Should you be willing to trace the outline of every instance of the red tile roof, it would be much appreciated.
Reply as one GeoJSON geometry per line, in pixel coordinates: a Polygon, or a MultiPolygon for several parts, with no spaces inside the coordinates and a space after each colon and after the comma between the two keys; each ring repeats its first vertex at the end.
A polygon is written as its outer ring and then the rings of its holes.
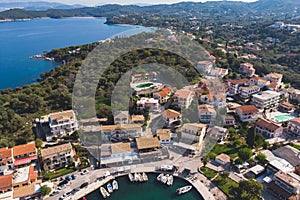
{"type": "Polygon", "coordinates": [[[181,115],[181,113],[171,109],[168,109],[166,110],[162,113],[164,117],[169,118],[174,118],[182,116],[181,115]]]}
{"type": "Polygon", "coordinates": [[[282,126],[280,126],[276,124],[271,122],[264,119],[259,119],[256,123],[255,122],[256,126],[258,126],[264,129],[267,129],[271,131],[275,131],[281,127],[282,126]]]}
{"type": "Polygon", "coordinates": [[[300,117],[298,118],[294,118],[289,121],[292,122],[299,124],[297,125],[300,125],[300,117]]]}
{"type": "Polygon", "coordinates": [[[249,80],[247,79],[228,79],[227,82],[229,82],[235,85],[238,84],[244,84],[249,82],[249,80]]]}
{"type": "Polygon", "coordinates": [[[13,148],[13,154],[14,158],[16,156],[32,153],[35,153],[36,152],[36,148],[35,143],[29,143],[27,144],[16,146],[13,148]]]}
{"type": "Polygon", "coordinates": [[[179,89],[181,90],[177,90],[174,95],[175,96],[181,98],[187,99],[191,94],[192,96],[192,91],[185,89],[179,89]]]}
{"type": "Polygon", "coordinates": [[[258,111],[258,109],[253,105],[243,105],[245,106],[240,106],[235,109],[237,109],[242,110],[240,111],[246,114],[251,113],[257,113],[258,111]]]}
{"type": "Polygon", "coordinates": [[[8,175],[0,176],[0,191],[2,190],[6,190],[12,188],[12,176],[14,175],[10,174],[8,175]]]}
{"type": "Polygon", "coordinates": [[[4,159],[2,158],[8,158],[12,157],[12,149],[10,148],[0,148],[0,158],[4,159]]]}

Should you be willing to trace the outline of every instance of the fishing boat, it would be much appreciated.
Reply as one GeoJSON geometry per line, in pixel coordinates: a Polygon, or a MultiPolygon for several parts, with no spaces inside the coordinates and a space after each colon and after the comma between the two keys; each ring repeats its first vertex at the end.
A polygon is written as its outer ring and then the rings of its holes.
{"type": "Polygon", "coordinates": [[[190,185],[186,186],[185,186],[177,189],[176,192],[176,193],[181,194],[182,194],[186,193],[192,189],[192,186],[190,185]]]}
{"type": "Polygon", "coordinates": [[[167,175],[161,177],[161,182],[165,184],[166,184],[166,183],[168,179],[168,175],[169,177],[168,173],[167,175]]]}
{"type": "Polygon", "coordinates": [[[161,178],[165,175],[162,173],[158,175],[157,178],[158,181],[161,181],[161,178]]]}
{"type": "Polygon", "coordinates": [[[106,198],[110,196],[110,194],[106,191],[104,187],[100,187],[100,191],[104,199],[105,198],[106,198]]]}
{"type": "Polygon", "coordinates": [[[134,178],[132,174],[130,172],[128,175],[130,181],[133,182],[134,180],[134,178]]]}
{"type": "Polygon", "coordinates": [[[148,178],[145,172],[142,173],[143,179],[144,181],[148,181],[148,178]]]}
{"type": "Polygon", "coordinates": [[[135,181],[139,181],[139,178],[138,173],[135,173],[134,175],[134,179],[135,181]]]}
{"type": "Polygon", "coordinates": [[[112,184],[113,190],[118,190],[118,182],[115,180],[113,180],[112,184]]]}
{"type": "Polygon", "coordinates": [[[172,175],[170,175],[167,179],[167,185],[169,185],[169,186],[173,184],[174,179],[172,175]]]}
{"type": "Polygon", "coordinates": [[[113,189],[110,183],[107,184],[107,189],[109,193],[112,193],[113,191],[113,189]]]}

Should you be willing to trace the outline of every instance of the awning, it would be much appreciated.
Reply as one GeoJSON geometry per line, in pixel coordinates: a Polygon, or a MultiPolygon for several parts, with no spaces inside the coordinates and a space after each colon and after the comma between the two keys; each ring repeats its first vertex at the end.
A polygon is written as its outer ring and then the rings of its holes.
{"type": "Polygon", "coordinates": [[[18,159],[14,161],[14,165],[16,166],[25,164],[29,163],[33,160],[36,160],[37,158],[37,157],[35,154],[34,156],[30,156],[26,158],[18,159]]]}

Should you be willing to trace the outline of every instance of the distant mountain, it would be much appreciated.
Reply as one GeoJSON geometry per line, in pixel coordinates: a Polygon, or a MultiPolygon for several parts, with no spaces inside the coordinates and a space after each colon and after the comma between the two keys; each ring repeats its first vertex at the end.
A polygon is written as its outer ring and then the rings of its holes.
{"type": "Polygon", "coordinates": [[[39,11],[51,9],[71,9],[85,7],[82,5],[77,4],[71,5],[70,5],[59,3],[52,2],[36,1],[29,1],[25,2],[21,1],[11,2],[6,2],[0,1],[0,10],[2,10],[2,11],[11,9],[16,8],[27,10],[32,10],[39,11]]]}

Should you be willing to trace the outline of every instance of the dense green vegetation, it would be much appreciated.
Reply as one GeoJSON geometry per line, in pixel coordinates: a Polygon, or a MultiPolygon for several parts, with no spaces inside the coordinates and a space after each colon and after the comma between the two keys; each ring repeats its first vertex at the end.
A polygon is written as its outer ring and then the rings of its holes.
{"type": "Polygon", "coordinates": [[[211,179],[217,175],[217,172],[207,167],[202,166],[200,169],[204,174],[207,178],[211,179]]]}

